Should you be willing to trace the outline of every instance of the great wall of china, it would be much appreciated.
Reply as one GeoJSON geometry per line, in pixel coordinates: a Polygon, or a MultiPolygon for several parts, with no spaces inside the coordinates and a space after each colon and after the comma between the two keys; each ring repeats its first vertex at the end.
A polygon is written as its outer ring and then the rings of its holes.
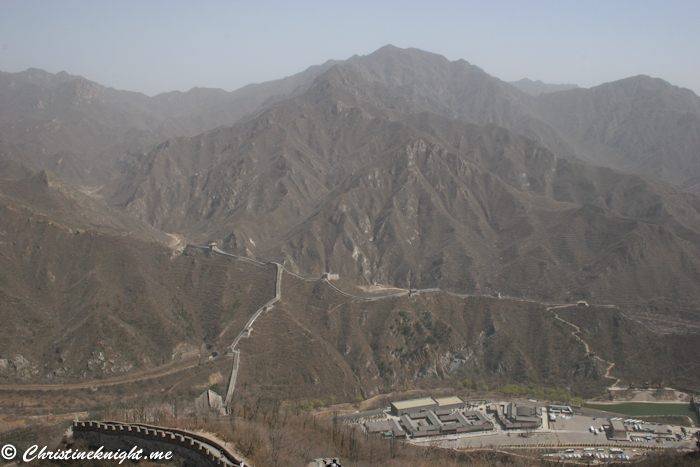
{"type": "MultiPolygon", "coordinates": [[[[286,269],[283,264],[275,262],[263,262],[247,257],[225,252],[218,248],[216,243],[212,242],[207,246],[193,245],[189,244],[184,248],[191,248],[217,254],[241,261],[245,261],[260,266],[273,265],[277,268],[275,290],[275,297],[257,310],[227,350],[227,355],[234,356],[232,370],[223,404],[228,407],[231,402],[235,388],[241,359],[240,350],[236,348],[243,337],[250,337],[253,324],[261,314],[270,310],[281,298],[281,289],[282,271],[305,281],[315,281],[322,280],[335,291],[350,298],[366,301],[374,301],[404,296],[410,297],[428,293],[445,293],[459,298],[478,297],[484,297],[495,298],[491,295],[471,294],[460,294],[436,288],[420,289],[410,289],[373,297],[365,297],[346,292],[331,283],[329,279],[330,273],[326,272],[321,277],[303,277],[286,269]]],[[[498,293],[497,298],[526,302],[530,302],[548,306],[547,311],[553,312],[557,320],[575,328],[574,337],[584,345],[586,355],[590,354],[589,345],[579,336],[580,330],[577,326],[564,320],[551,310],[553,309],[585,305],[586,308],[590,305],[586,302],[572,303],[560,303],[540,302],[532,299],[504,296],[498,293]]],[[[615,381],[612,388],[616,388],[620,381],[618,378],[612,377],[610,373],[616,363],[606,361],[597,356],[595,358],[607,365],[606,373],[604,377],[615,381]]],[[[596,306],[613,309],[616,305],[601,304],[596,306]]]]}
{"type": "Polygon", "coordinates": [[[115,422],[81,421],[74,421],[72,427],[74,440],[85,443],[89,447],[93,448],[102,446],[106,449],[114,451],[118,449],[122,451],[128,451],[135,446],[147,452],[163,452],[170,451],[184,462],[188,467],[230,467],[239,466],[241,461],[225,447],[215,440],[189,431],[142,424],[134,424],[115,422]]]}

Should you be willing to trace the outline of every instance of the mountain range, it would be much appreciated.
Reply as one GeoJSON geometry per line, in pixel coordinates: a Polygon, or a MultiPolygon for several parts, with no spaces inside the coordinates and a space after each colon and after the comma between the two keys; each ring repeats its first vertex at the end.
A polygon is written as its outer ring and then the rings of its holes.
{"type": "MultiPolygon", "coordinates": [[[[66,73],[52,74],[33,69],[20,73],[0,73],[0,209],[3,220],[0,286],[0,309],[4,320],[0,375],[13,381],[50,378],[60,381],[96,377],[163,365],[182,355],[221,353],[259,305],[274,295],[274,268],[257,271],[190,252],[183,244],[217,242],[224,251],[276,263],[304,277],[338,272],[344,284],[442,290],[454,293],[562,303],[588,302],[619,307],[615,313],[627,332],[658,332],[660,316],[691,332],[684,345],[695,346],[700,275],[700,99],[692,92],[643,75],[587,89],[528,82],[507,83],[462,60],[454,62],[424,51],[386,46],[371,55],[327,62],[290,77],[233,91],[197,89],[154,96],[115,90],[66,73]]],[[[261,326],[267,337],[243,345],[256,356],[265,345],[283,361],[285,350],[266,338],[287,331],[304,356],[304,340],[316,335],[323,366],[334,360],[349,389],[342,397],[374,393],[417,378],[456,378],[475,371],[485,380],[497,374],[509,380],[569,383],[574,380],[605,381],[602,364],[580,359],[569,332],[541,308],[477,301],[467,306],[442,298],[361,311],[353,304],[342,304],[339,317],[323,317],[336,303],[327,290],[313,289],[282,302],[261,326]],[[563,340],[540,346],[519,334],[526,322],[563,340]],[[487,343],[477,336],[495,322],[496,337],[487,343]],[[480,354],[479,364],[461,362],[467,352],[480,354]],[[367,311],[373,325],[353,321],[367,311]],[[553,360],[559,365],[549,372],[541,362],[553,360]],[[507,341],[520,343],[505,355],[507,341]]],[[[311,388],[321,373],[301,369],[296,375],[311,388]]],[[[278,366],[259,363],[271,380],[285,380],[278,366]]],[[[660,355],[679,355],[671,338],[660,355]]],[[[684,368],[664,372],[665,380],[677,378],[684,368]]],[[[262,383],[243,372],[241,377],[252,385],[262,383]]],[[[604,311],[595,310],[599,322],[608,322],[604,311]]],[[[626,340],[607,352],[619,355],[626,340]]]]}
{"type": "Polygon", "coordinates": [[[76,182],[97,185],[114,178],[114,167],[122,169],[141,154],[170,137],[195,135],[220,126],[230,126],[238,120],[307,90],[316,78],[335,65],[355,70],[370,83],[378,83],[400,95],[413,112],[423,110],[481,125],[494,123],[542,143],[561,156],[644,175],[652,175],[693,190],[698,178],[697,156],[700,143],[698,129],[699,98],[691,91],[673,86],[663,80],[640,76],[601,85],[590,89],[540,87],[548,92],[537,91],[524,80],[510,84],[493,77],[463,60],[451,62],[441,56],[419,50],[386,46],[367,56],[355,56],[343,61],[331,60],[290,77],[260,84],[252,84],[232,92],[214,89],[194,88],[186,93],[172,92],[149,97],[139,93],[115,90],[64,72],[53,75],[34,68],[21,73],[0,73],[0,134],[4,143],[18,145],[23,155],[12,157],[12,151],[2,150],[2,158],[23,162],[35,168],[57,169],[58,174],[76,182]],[[78,160],[89,168],[66,167],[72,160],[78,160]]]}
{"type": "MultiPolygon", "coordinates": [[[[115,204],[157,228],[179,233],[202,242],[215,239],[232,252],[280,262],[294,271],[315,275],[331,270],[360,283],[443,288],[459,292],[495,293],[549,300],[571,297],[644,302],[672,292],[677,299],[692,300],[698,271],[699,198],[664,182],[588,165],[558,156],[546,145],[492,124],[481,126],[427,111],[394,86],[367,79],[367,73],[337,64],[316,79],[306,92],[270,107],[235,125],[192,137],[169,140],[148,153],[143,163],[124,178],[112,198],[115,204]],[[666,284],[650,257],[664,256],[666,284]],[[626,285],[611,288],[612,282],[626,285]]],[[[425,90],[440,86],[428,80],[425,90]]],[[[483,79],[483,72],[467,69],[483,79]]]]}

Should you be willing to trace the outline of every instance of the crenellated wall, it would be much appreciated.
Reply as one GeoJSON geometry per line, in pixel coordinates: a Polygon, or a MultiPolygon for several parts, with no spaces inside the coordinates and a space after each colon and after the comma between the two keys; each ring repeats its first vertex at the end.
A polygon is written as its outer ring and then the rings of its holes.
{"type": "Polygon", "coordinates": [[[228,467],[237,466],[241,463],[227,449],[216,442],[200,435],[184,430],[140,424],[130,424],[114,422],[84,421],[73,421],[73,437],[77,440],[83,440],[90,446],[103,446],[107,449],[112,450],[118,449],[128,452],[133,446],[137,446],[147,452],[156,451],[172,451],[174,455],[184,460],[188,466],[197,467],[228,467]]]}

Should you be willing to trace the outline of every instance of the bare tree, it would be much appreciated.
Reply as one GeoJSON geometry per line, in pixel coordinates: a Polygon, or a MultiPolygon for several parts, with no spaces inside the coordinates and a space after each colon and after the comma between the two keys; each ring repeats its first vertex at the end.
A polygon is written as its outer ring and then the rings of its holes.
{"type": "Polygon", "coordinates": [[[275,428],[270,428],[269,431],[268,437],[270,445],[270,465],[273,467],[278,467],[279,465],[280,457],[283,445],[286,438],[286,434],[283,429],[275,428]]]}

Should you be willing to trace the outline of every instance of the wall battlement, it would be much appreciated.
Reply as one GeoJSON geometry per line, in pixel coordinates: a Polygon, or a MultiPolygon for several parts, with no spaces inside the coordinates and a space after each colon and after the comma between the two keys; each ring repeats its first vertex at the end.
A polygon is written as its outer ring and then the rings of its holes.
{"type": "Polygon", "coordinates": [[[234,457],[225,447],[214,441],[198,434],[183,430],[140,424],[131,424],[115,422],[83,421],[73,421],[73,438],[87,441],[89,445],[102,445],[110,449],[120,449],[129,451],[125,447],[137,446],[148,451],[173,451],[175,455],[183,459],[187,465],[199,467],[232,467],[240,465],[240,460],[234,457]]]}

